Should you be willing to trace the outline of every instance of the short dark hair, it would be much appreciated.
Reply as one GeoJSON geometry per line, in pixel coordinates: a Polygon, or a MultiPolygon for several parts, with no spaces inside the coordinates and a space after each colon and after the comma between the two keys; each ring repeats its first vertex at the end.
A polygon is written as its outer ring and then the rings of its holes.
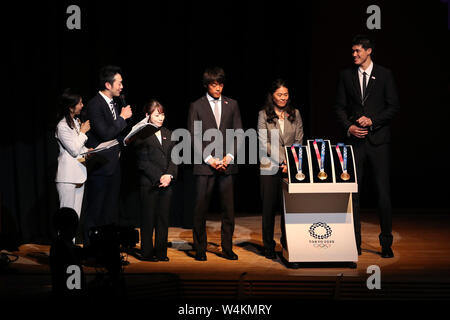
{"type": "Polygon", "coordinates": [[[73,237],[71,236],[75,236],[79,221],[78,215],[73,208],[63,207],[58,209],[53,218],[54,227],[59,235],[73,237]]]}
{"type": "Polygon", "coordinates": [[[356,45],[360,45],[366,50],[370,48],[373,50],[374,50],[375,44],[373,40],[374,39],[372,39],[366,35],[362,34],[359,34],[354,37],[352,41],[352,46],[356,45]]]}
{"type": "Polygon", "coordinates": [[[155,99],[152,99],[144,105],[143,110],[144,113],[148,113],[150,116],[156,109],[161,113],[165,113],[164,110],[164,108],[160,102],[155,99]]]}
{"type": "Polygon", "coordinates": [[[225,81],[225,73],[223,69],[223,68],[216,66],[217,67],[208,68],[204,71],[203,76],[203,84],[206,88],[209,84],[216,82],[222,85],[225,81]]]}
{"type": "Polygon", "coordinates": [[[113,85],[114,80],[114,76],[117,74],[121,74],[122,72],[120,67],[112,65],[108,65],[101,68],[99,74],[99,89],[102,90],[106,89],[105,83],[107,82],[113,85]]]}

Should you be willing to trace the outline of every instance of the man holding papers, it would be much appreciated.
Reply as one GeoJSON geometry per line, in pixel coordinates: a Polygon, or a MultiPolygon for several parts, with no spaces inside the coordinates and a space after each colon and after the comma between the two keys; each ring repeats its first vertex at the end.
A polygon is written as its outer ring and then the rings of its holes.
{"type": "Polygon", "coordinates": [[[88,232],[90,228],[118,222],[118,200],[119,196],[121,175],[120,164],[120,147],[123,139],[122,132],[127,126],[126,120],[132,116],[132,111],[129,105],[120,109],[114,101],[113,97],[119,97],[123,88],[121,72],[120,68],[115,66],[107,66],[100,69],[99,79],[100,91],[87,103],[87,116],[91,126],[88,143],[89,147],[97,147],[99,144],[113,140],[118,140],[119,144],[113,145],[102,151],[97,152],[88,163],[88,176],[86,188],[86,196],[87,200],[86,215],[84,226],[84,244],[88,246],[89,242],[88,232]]]}

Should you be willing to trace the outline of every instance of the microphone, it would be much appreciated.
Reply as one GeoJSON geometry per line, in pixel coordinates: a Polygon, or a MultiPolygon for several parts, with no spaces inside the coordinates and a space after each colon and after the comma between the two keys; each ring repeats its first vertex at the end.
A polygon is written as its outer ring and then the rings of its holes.
{"type": "MultiPolygon", "coordinates": [[[[125,101],[125,96],[124,94],[120,94],[119,97],[120,102],[121,106],[121,108],[123,108],[127,106],[126,99],[125,101]]],[[[127,123],[130,123],[130,121],[133,121],[133,114],[128,120],[127,118],[127,123]]],[[[131,106],[130,107],[131,109],[131,106]]]]}
{"type": "Polygon", "coordinates": [[[120,94],[119,98],[121,102],[122,108],[126,106],[127,105],[126,103],[125,96],[124,94],[120,94]]]}

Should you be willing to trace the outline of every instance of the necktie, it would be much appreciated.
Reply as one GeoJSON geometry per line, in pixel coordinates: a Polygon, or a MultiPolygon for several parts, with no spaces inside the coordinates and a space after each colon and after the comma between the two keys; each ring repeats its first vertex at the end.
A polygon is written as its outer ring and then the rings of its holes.
{"type": "Polygon", "coordinates": [[[112,113],[114,120],[116,120],[116,116],[114,104],[113,100],[111,100],[110,103],[110,109],[112,113]]]}
{"type": "Polygon", "coordinates": [[[219,105],[219,100],[213,100],[214,104],[214,114],[217,126],[218,129],[220,126],[220,116],[219,107],[218,103],[219,105]]]}
{"type": "Polygon", "coordinates": [[[363,80],[362,95],[362,96],[364,100],[366,90],[367,82],[367,78],[366,80],[367,73],[365,72],[363,72],[363,80]]]}

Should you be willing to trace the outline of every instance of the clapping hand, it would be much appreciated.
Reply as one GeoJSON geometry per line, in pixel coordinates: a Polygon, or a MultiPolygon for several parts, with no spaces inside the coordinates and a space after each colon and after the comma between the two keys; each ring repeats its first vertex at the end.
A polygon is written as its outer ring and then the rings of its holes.
{"type": "Polygon", "coordinates": [[[90,121],[89,120],[85,121],[85,122],[81,124],[80,131],[81,132],[85,134],[90,130],[90,121]]]}

